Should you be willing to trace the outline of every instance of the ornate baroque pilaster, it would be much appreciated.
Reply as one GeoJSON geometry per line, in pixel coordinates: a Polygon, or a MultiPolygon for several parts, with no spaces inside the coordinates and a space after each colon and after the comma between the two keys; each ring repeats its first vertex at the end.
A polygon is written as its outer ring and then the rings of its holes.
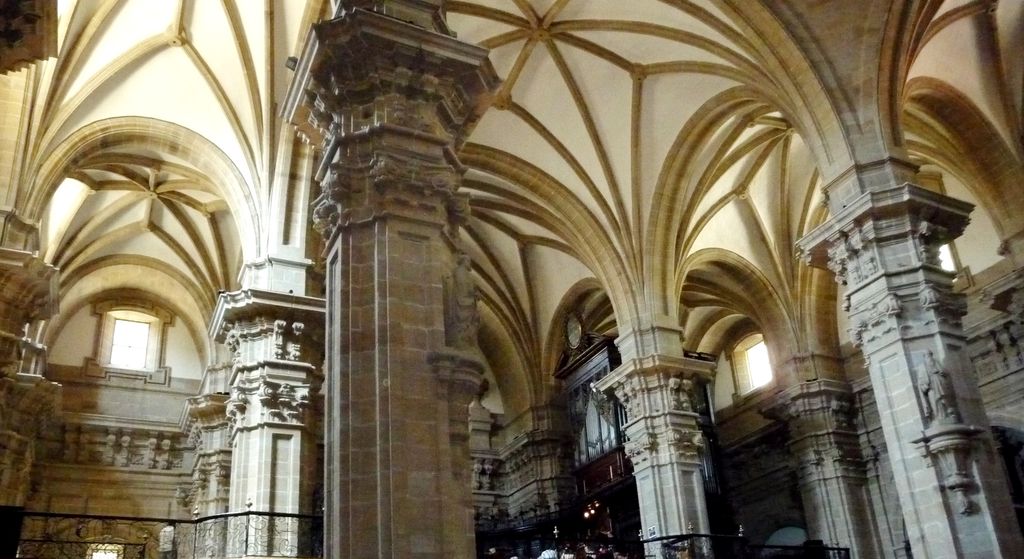
{"type": "Polygon", "coordinates": [[[282,113],[306,139],[324,150],[317,175],[322,187],[313,207],[314,226],[325,236],[328,303],[328,360],[326,464],[326,555],[350,557],[467,557],[474,553],[467,407],[478,390],[482,370],[476,346],[476,294],[469,260],[458,248],[458,230],[468,211],[467,197],[458,191],[463,171],[455,152],[485,108],[497,80],[483,49],[452,38],[445,24],[440,0],[398,0],[390,2],[341,2],[334,19],[315,24],[303,48],[282,113]]]}
{"type": "Polygon", "coordinates": [[[228,395],[221,393],[210,393],[189,398],[186,405],[186,412],[190,421],[189,429],[190,441],[196,450],[196,458],[193,468],[192,482],[181,497],[188,509],[199,516],[205,516],[227,512],[229,508],[231,459],[232,455],[227,407],[228,395]]]}
{"type": "Polygon", "coordinates": [[[34,321],[47,318],[57,309],[57,270],[40,259],[35,249],[37,242],[35,229],[10,212],[0,212],[0,506],[23,506],[28,490],[28,481],[34,459],[35,442],[42,429],[59,411],[59,385],[44,380],[41,374],[45,367],[45,348],[26,337],[27,326],[34,321]]]}
{"type": "Polygon", "coordinates": [[[849,195],[833,209],[833,218],[799,242],[810,263],[831,268],[845,288],[844,308],[849,312],[850,338],[865,353],[903,513],[915,557],[990,556],[1017,556],[1023,552],[1019,532],[1014,528],[1004,480],[995,455],[973,367],[966,357],[966,342],[961,320],[966,308],[962,296],[953,292],[951,275],[940,268],[938,248],[963,233],[972,206],[908,183],[873,187],[858,195],[849,195]]]}
{"type": "Polygon", "coordinates": [[[874,557],[878,554],[868,507],[865,465],[861,455],[854,417],[853,396],[847,383],[829,380],[818,380],[795,385],[778,394],[763,414],[786,424],[789,436],[788,449],[796,461],[798,477],[810,538],[850,547],[856,557],[874,557]]]}
{"type": "Polygon", "coordinates": [[[627,419],[624,429],[627,439],[625,451],[634,468],[644,530],[648,536],[694,532],[707,534],[710,530],[700,465],[705,442],[693,406],[694,377],[710,377],[711,371],[708,363],[690,358],[661,355],[624,358],[622,365],[598,382],[596,388],[602,391],[613,391],[626,409],[627,419]]]}
{"type": "MultiPolygon", "coordinates": [[[[211,326],[211,336],[226,345],[232,356],[230,398],[208,402],[215,409],[222,405],[227,418],[227,435],[231,450],[228,510],[310,514],[316,473],[317,420],[315,416],[316,404],[322,381],[319,365],[322,361],[324,317],[322,299],[254,289],[221,294],[211,326]]],[[[274,538],[265,533],[252,534],[244,550],[230,547],[240,542],[229,542],[226,552],[265,555],[288,554],[298,546],[298,530],[293,530],[287,538],[274,538]]],[[[211,492],[209,472],[220,476],[223,471],[218,464],[216,469],[200,473],[200,489],[211,492]]],[[[245,521],[232,518],[229,523],[245,521]]]]}

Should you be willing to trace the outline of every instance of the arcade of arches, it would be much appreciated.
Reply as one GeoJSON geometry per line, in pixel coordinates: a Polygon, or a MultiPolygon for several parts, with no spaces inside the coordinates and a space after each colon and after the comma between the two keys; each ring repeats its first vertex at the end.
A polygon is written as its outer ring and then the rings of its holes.
{"type": "MultiPolygon", "coordinates": [[[[865,2],[780,0],[23,0],[0,9],[0,457],[1,555],[18,546],[18,526],[42,514],[192,520],[237,512],[323,516],[325,558],[471,558],[480,544],[510,531],[630,538],[690,533],[742,534],[759,543],[791,533],[850,549],[854,558],[1024,557],[1024,63],[1024,3],[1012,0],[900,0],[865,2]]],[[[233,551],[211,544],[204,556],[313,555],[302,547],[233,551]]],[[[81,556],[121,556],[126,541],[110,535],[91,542],[81,556]]]]}

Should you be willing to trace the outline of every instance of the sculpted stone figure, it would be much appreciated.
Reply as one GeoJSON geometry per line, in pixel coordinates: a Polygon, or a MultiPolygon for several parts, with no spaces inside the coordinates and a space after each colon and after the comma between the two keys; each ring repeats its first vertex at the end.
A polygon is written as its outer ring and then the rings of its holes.
{"type": "Polygon", "coordinates": [[[925,408],[925,416],[933,421],[937,420],[949,422],[960,422],[961,420],[952,381],[948,373],[936,362],[933,354],[930,350],[925,357],[922,374],[919,375],[918,388],[922,398],[922,402],[925,408]]]}
{"type": "Polygon", "coordinates": [[[468,255],[460,254],[457,259],[456,266],[450,278],[448,289],[448,306],[446,314],[446,329],[448,346],[463,349],[473,348],[476,344],[479,325],[479,318],[476,307],[477,299],[476,287],[471,276],[471,261],[468,255]]]}

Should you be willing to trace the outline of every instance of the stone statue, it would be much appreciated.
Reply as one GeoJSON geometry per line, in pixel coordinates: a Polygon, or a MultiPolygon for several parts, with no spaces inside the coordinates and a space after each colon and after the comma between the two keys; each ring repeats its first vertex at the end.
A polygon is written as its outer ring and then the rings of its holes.
{"type": "Polygon", "coordinates": [[[923,372],[919,374],[918,387],[925,410],[925,417],[931,421],[937,420],[957,423],[961,420],[952,380],[947,372],[936,362],[933,354],[930,350],[926,355],[923,366],[923,372]]]}
{"type": "Polygon", "coordinates": [[[448,345],[460,349],[468,349],[476,346],[479,326],[479,318],[476,305],[477,301],[477,291],[471,275],[471,261],[468,255],[460,254],[457,258],[457,263],[448,283],[448,306],[445,318],[447,339],[448,345]]]}

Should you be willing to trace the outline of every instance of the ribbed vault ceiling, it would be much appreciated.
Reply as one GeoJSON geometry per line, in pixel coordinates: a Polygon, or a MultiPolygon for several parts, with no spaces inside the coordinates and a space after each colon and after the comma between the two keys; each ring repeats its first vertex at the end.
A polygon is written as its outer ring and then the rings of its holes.
{"type": "MultiPolygon", "coordinates": [[[[583,293],[600,293],[616,310],[612,321],[605,305],[589,326],[610,333],[624,317],[653,312],[679,316],[694,347],[714,347],[700,338],[734,330],[735,325],[783,319],[817,329],[809,294],[816,278],[793,258],[793,242],[824,218],[817,163],[835,155],[822,147],[823,124],[807,114],[825,94],[805,87],[811,69],[784,33],[750,14],[764,7],[747,0],[454,0],[447,2],[449,23],[461,39],[487,47],[504,85],[461,153],[474,216],[464,234],[483,296],[491,362],[501,364],[505,393],[540,399],[547,381],[539,378],[559,348],[562,312],[583,293]]],[[[20,125],[30,130],[11,181],[22,189],[7,202],[29,208],[29,218],[44,220],[52,198],[62,209],[47,222],[46,255],[63,268],[67,293],[76,285],[138,288],[139,279],[116,272],[126,266],[158,274],[195,308],[194,322],[203,322],[217,289],[235,288],[241,261],[265,254],[273,226],[273,191],[295,174],[283,167],[295,138],[274,113],[292,75],[284,68],[311,23],[331,10],[330,2],[221,0],[62,0],[59,56],[33,74],[14,76],[35,93],[20,125]],[[121,128],[130,128],[123,142],[110,141],[121,128]]],[[[965,123],[988,122],[993,152],[1021,161],[1021,68],[1014,57],[1024,45],[1021,2],[943,2],[905,57],[910,148],[915,155],[947,171],[970,138],[953,132],[965,123]],[[933,111],[938,92],[975,109],[949,113],[933,111]],[[943,62],[954,55],[970,62],[959,70],[943,62]]],[[[1004,208],[1018,176],[986,164],[982,152],[957,169],[960,184],[986,184],[985,201],[1004,208]]],[[[799,346],[808,335],[786,332],[799,346]]]]}

